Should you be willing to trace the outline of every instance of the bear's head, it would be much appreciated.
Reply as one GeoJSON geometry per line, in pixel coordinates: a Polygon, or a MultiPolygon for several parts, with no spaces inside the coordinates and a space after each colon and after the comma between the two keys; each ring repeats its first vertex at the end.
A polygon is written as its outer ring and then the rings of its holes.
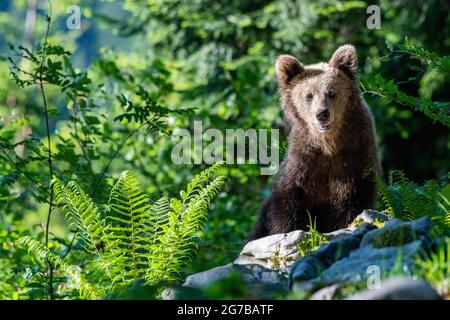
{"type": "Polygon", "coordinates": [[[318,137],[327,136],[337,132],[342,124],[342,120],[348,106],[352,104],[350,100],[354,98],[357,88],[357,55],[354,47],[350,45],[343,45],[336,50],[328,62],[305,66],[294,57],[289,55],[282,55],[278,57],[275,66],[279,84],[280,93],[285,114],[294,127],[296,121],[301,121],[307,124],[310,133],[318,137]]]}

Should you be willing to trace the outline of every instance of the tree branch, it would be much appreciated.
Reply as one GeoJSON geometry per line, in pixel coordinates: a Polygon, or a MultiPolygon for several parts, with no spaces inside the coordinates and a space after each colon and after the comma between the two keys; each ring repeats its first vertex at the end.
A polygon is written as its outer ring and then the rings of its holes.
{"type": "MultiPolygon", "coordinates": [[[[44,108],[44,116],[45,120],[47,137],[48,149],[48,165],[50,173],[50,186],[49,205],[45,228],[45,244],[48,249],[49,245],[49,231],[52,212],[53,206],[53,188],[51,184],[51,180],[53,179],[53,165],[52,161],[51,138],[49,122],[49,115],[47,101],[44,87],[43,74],[43,66],[45,61],[46,55],[46,51],[51,23],[52,9],[51,1],[49,0],[48,1],[50,13],[47,17],[47,27],[45,36],[44,41],[44,46],[42,52],[42,58],[40,63],[39,74],[39,86],[43,102],[44,108]]],[[[49,259],[47,259],[48,270],[47,274],[48,278],[48,294],[50,299],[53,300],[54,298],[53,281],[53,266],[49,259]]]]}

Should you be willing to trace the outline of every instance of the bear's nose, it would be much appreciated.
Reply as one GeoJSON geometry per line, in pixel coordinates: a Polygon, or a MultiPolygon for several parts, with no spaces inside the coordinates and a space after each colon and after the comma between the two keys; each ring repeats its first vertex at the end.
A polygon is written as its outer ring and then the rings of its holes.
{"type": "Polygon", "coordinates": [[[326,109],[326,110],[321,111],[315,114],[316,118],[316,119],[322,122],[326,121],[330,118],[330,114],[329,110],[326,109]]]}

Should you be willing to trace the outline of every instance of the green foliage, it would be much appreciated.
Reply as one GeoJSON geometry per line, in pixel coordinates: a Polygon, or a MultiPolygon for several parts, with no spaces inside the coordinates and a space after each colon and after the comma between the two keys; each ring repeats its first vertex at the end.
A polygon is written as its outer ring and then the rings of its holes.
{"type": "Polygon", "coordinates": [[[373,79],[373,81],[368,84],[368,89],[373,91],[376,95],[380,95],[388,104],[394,101],[399,104],[413,107],[415,111],[422,112],[428,117],[434,120],[442,123],[448,127],[450,127],[450,102],[435,102],[428,98],[422,98],[410,96],[399,90],[397,85],[394,80],[388,80],[384,78],[378,73],[373,79]]]}
{"type": "Polygon", "coordinates": [[[414,110],[422,113],[433,120],[440,122],[450,128],[450,102],[437,102],[426,96],[416,97],[408,94],[399,89],[399,84],[417,80],[420,75],[426,71],[431,72],[436,72],[445,76],[450,75],[450,56],[441,56],[424,48],[406,37],[404,41],[396,44],[389,44],[390,53],[381,59],[387,62],[392,55],[394,60],[399,55],[406,55],[419,62],[419,66],[411,64],[409,68],[419,73],[405,81],[396,83],[395,79],[387,80],[379,73],[365,82],[364,87],[366,93],[371,93],[384,99],[387,104],[394,102],[404,106],[410,106],[414,110]]]}
{"type": "Polygon", "coordinates": [[[19,232],[7,224],[0,223],[1,228],[0,235],[0,258],[0,300],[11,299],[28,299],[34,297],[33,286],[28,287],[27,282],[32,284],[37,277],[35,277],[35,268],[31,268],[33,263],[26,254],[26,250],[20,246],[16,246],[16,243],[19,238],[25,236],[28,232],[19,232]]]}
{"type": "Polygon", "coordinates": [[[28,236],[19,239],[19,243],[24,245],[28,248],[29,252],[37,257],[50,262],[56,267],[62,271],[69,277],[69,281],[78,289],[81,297],[88,297],[94,299],[100,297],[99,293],[101,292],[100,290],[92,287],[84,278],[80,273],[77,267],[70,265],[64,262],[62,258],[54,254],[46,247],[40,242],[28,236]]]}
{"type": "MultiPolygon", "coordinates": [[[[396,50],[400,53],[406,53],[410,55],[415,59],[419,60],[424,64],[429,66],[433,69],[437,69],[438,71],[446,74],[450,74],[450,55],[442,56],[423,47],[422,47],[410,39],[406,37],[404,42],[397,44],[399,50],[396,50]]],[[[393,47],[390,48],[393,49],[393,47]]]]}
{"type": "Polygon", "coordinates": [[[310,236],[306,237],[303,241],[302,239],[298,244],[298,249],[301,256],[303,256],[312,251],[316,249],[322,245],[328,242],[328,241],[325,236],[318,231],[316,227],[317,223],[317,217],[315,217],[313,222],[311,215],[308,210],[309,223],[308,228],[309,233],[310,231],[310,236]]]}
{"type": "Polygon", "coordinates": [[[432,284],[442,296],[449,300],[450,296],[450,285],[449,281],[450,277],[450,239],[446,238],[442,243],[440,243],[436,251],[431,253],[427,256],[416,259],[416,268],[419,275],[424,278],[432,284]]]}
{"type": "Polygon", "coordinates": [[[69,264],[38,241],[30,237],[21,238],[20,242],[26,245],[32,254],[49,261],[66,275],[78,290],[81,297],[94,299],[128,288],[140,281],[147,285],[156,285],[163,282],[179,280],[183,270],[197,249],[195,240],[204,226],[209,205],[225,185],[225,176],[213,177],[219,168],[218,163],[195,176],[185,191],[181,191],[181,199],[174,198],[170,199],[163,198],[151,204],[146,194],[142,192],[136,177],[128,171],[123,172],[111,191],[108,203],[104,212],[100,211],[89,196],[73,181],[65,185],[57,178],[52,182],[56,199],[71,226],[77,228],[77,236],[84,250],[90,255],[88,271],[80,270],[75,266],[69,264]]]}
{"type": "Polygon", "coordinates": [[[249,285],[245,281],[240,273],[236,271],[232,271],[228,276],[217,281],[205,287],[202,291],[206,299],[211,299],[215,300],[219,299],[228,300],[232,299],[235,300],[244,299],[248,298],[248,293],[249,285]]]}
{"type": "Polygon", "coordinates": [[[379,194],[384,207],[384,212],[390,215],[401,219],[412,220],[428,215],[437,225],[441,232],[449,233],[450,228],[450,204],[448,198],[442,193],[444,188],[442,186],[448,185],[446,181],[440,183],[434,179],[426,182],[422,185],[417,184],[408,179],[402,171],[391,171],[389,178],[389,184],[385,183],[379,176],[375,177],[379,194]]]}

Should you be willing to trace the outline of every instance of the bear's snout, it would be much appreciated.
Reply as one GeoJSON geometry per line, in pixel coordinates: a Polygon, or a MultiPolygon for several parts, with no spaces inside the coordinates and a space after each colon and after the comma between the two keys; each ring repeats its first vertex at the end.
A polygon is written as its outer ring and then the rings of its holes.
{"type": "Polygon", "coordinates": [[[330,111],[327,109],[319,111],[315,115],[316,119],[321,122],[327,122],[330,118],[330,111]]]}

